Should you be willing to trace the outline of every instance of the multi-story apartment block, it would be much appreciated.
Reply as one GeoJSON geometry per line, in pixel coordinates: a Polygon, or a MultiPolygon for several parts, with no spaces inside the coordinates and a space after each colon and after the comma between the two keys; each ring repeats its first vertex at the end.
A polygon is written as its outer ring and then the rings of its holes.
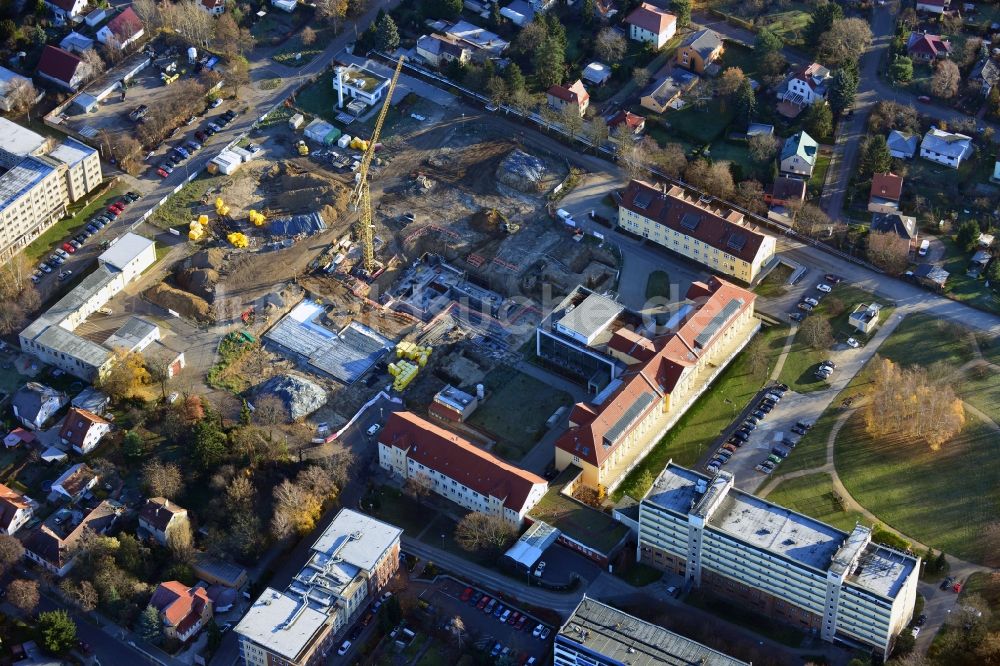
{"type": "Polygon", "coordinates": [[[687,666],[697,664],[703,666],[750,666],[745,662],[731,657],[664,628],[639,619],[615,608],[585,596],[556,635],[554,642],[554,666],[620,666],[625,663],[634,666],[687,666]]]}
{"type": "Polygon", "coordinates": [[[468,509],[501,517],[519,528],[525,516],[546,493],[548,486],[543,478],[512,465],[483,450],[456,434],[409,412],[393,412],[379,436],[379,462],[382,467],[402,479],[415,479],[432,491],[468,509]]]}
{"type": "Polygon", "coordinates": [[[715,277],[707,283],[693,282],[685,298],[671,306],[670,310],[649,321],[608,298],[578,287],[542,323],[536,331],[536,355],[587,382],[589,392],[594,396],[590,401],[576,404],[569,416],[570,427],[555,441],[555,467],[561,471],[572,464],[582,469],[581,482],[589,487],[614,489],[700,396],[753,337],[761,323],[754,315],[754,293],[715,277]]]}
{"type": "Polygon", "coordinates": [[[237,626],[242,663],[246,666],[309,666],[322,663],[335,644],[335,638],[372,596],[381,590],[398,569],[401,529],[349,509],[342,509],[313,545],[309,560],[284,592],[268,587],[260,596],[237,626]]]}
{"type": "Polygon", "coordinates": [[[680,186],[660,187],[634,179],[621,195],[618,224],[622,229],[643,237],[721,273],[748,283],[752,282],[762,267],[775,252],[775,239],[747,221],[742,213],[719,207],[713,200],[696,198],[680,186]]]}
{"type": "Polygon", "coordinates": [[[50,157],[66,165],[67,194],[70,202],[76,202],[101,184],[103,177],[98,151],[72,138],[67,138],[50,153],[50,157]]]}
{"type": "Polygon", "coordinates": [[[872,542],[870,529],[859,524],[850,534],[734,488],[732,475],[723,471],[711,478],[669,463],[640,504],[637,558],[643,563],[684,576],[691,586],[703,586],[723,595],[735,597],[751,608],[817,634],[827,641],[866,647],[888,656],[896,636],[911,621],[917,593],[919,558],[872,542]]]}

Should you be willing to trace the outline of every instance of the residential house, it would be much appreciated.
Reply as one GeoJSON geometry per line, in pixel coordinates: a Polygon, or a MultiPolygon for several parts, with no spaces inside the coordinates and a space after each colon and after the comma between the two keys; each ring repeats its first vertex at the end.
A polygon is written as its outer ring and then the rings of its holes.
{"type": "Polygon", "coordinates": [[[29,382],[15,393],[12,403],[13,414],[25,427],[34,430],[42,430],[45,425],[68,401],[67,395],[41,384],[34,382],[29,382]]]}
{"type": "Polygon", "coordinates": [[[887,137],[887,146],[892,157],[900,159],[912,159],[917,151],[920,141],[918,135],[901,132],[897,130],[891,130],[887,137]]]}
{"type": "Polygon", "coordinates": [[[78,463],[68,469],[56,480],[51,485],[51,495],[64,499],[68,499],[71,503],[76,503],[92,488],[97,484],[99,477],[97,473],[84,463],[78,463]]]}
{"type": "Polygon", "coordinates": [[[504,461],[456,434],[411,412],[404,411],[391,413],[378,438],[379,462],[381,467],[403,480],[413,479],[431,491],[444,497],[467,509],[501,517],[514,527],[520,527],[526,515],[545,494],[548,486],[543,478],[504,461]]]}
{"type": "Polygon", "coordinates": [[[96,35],[97,41],[104,45],[122,50],[142,37],[144,33],[144,27],[142,21],[132,8],[128,6],[99,30],[96,35]]]}
{"type": "Polygon", "coordinates": [[[94,40],[75,31],[71,31],[67,36],[62,39],[59,43],[60,48],[69,52],[81,55],[88,50],[94,48],[95,43],[94,40]]]}
{"type": "Polygon", "coordinates": [[[804,201],[806,193],[806,181],[800,178],[779,175],[775,180],[765,191],[764,198],[765,202],[771,206],[785,206],[798,204],[804,201]]]}
{"type": "Polygon", "coordinates": [[[898,212],[904,178],[891,173],[873,174],[867,211],[875,213],[893,213],[898,212]]]}
{"type": "Polygon", "coordinates": [[[748,283],[752,282],[764,264],[775,253],[775,239],[747,220],[742,213],[728,209],[711,199],[702,199],[677,185],[660,187],[634,179],[620,196],[618,224],[621,229],[649,240],[718,272],[748,283]]]}
{"type": "Polygon", "coordinates": [[[874,233],[887,233],[894,234],[899,237],[901,243],[905,243],[908,250],[913,248],[917,241],[916,218],[896,212],[890,213],[877,213],[873,215],[869,230],[874,233]]]}
{"type": "Polygon", "coordinates": [[[907,42],[906,51],[912,60],[918,62],[931,63],[939,59],[948,57],[952,49],[950,41],[945,39],[940,36],[923,32],[911,32],[907,42]]]}
{"type": "Polygon", "coordinates": [[[45,0],[44,3],[47,8],[51,10],[53,14],[58,20],[66,22],[78,22],[82,20],[84,15],[84,11],[89,5],[88,0],[45,0]]]}
{"type": "Polygon", "coordinates": [[[86,530],[99,534],[104,534],[112,528],[117,519],[124,511],[123,506],[108,500],[104,500],[78,523],[74,525],[75,518],[71,515],[66,518],[63,512],[58,512],[52,516],[24,541],[25,556],[59,577],[65,576],[75,563],[77,552],[76,546],[86,530]]]}
{"type": "Polygon", "coordinates": [[[640,97],[640,106],[656,113],[662,113],[668,108],[679,108],[681,96],[692,88],[699,80],[698,76],[690,72],[679,69],[674,69],[658,80],[654,81],[640,97]]]}
{"type": "Polygon", "coordinates": [[[644,132],[645,126],[645,118],[636,114],[634,114],[626,110],[621,110],[607,120],[608,130],[613,133],[623,124],[631,134],[638,137],[644,132]]]}
{"type": "Polygon", "coordinates": [[[37,439],[34,433],[21,427],[16,427],[9,433],[5,437],[3,441],[6,448],[15,448],[23,443],[24,444],[29,444],[34,443],[37,439]]]}
{"type": "Polygon", "coordinates": [[[0,534],[12,536],[26,523],[33,517],[33,509],[32,504],[28,498],[0,483],[0,534]]]}
{"type": "Polygon", "coordinates": [[[923,12],[941,15],[950,10],[950,0],[918,0],[916,4],[916,10],[919,12],[923,12]]]}
{"type": "Polygon", "coordinates": [[[529,24],[534,20],[535,14],[535,10],[532,5],[524,0],[514,0],[500,10],[501,16],[508,18],[511,22],[520,27],[529,24]]]}
{"type": "Polygon", "coordinates": [[[220,15],[224,13],[226,5],[225,0],[200,0],[199,7],[205,11],[213,15],[220,15]]]}
{"type": "Polygon", "coordinates": [[[160,545],[168,545],[170,531],[177,529],[181,529],[188,525],[188,513],[186,509],[163,497],[148,498],[139,512],[139,528],[151,535],[160,545]]]}
{"type": "Polygon", "coordinates": [[[471,60],[472,50],[452,36],[436,34],[424,35],[419,38],[416,45],[416,53],[429,64],[435,67],[439,67],[443,64],[456,61],[464,65],[471,60]]]}
{"type": "Polygon", "coordinates": [[[271,0],[271,5],[288,13],[293,13],[298,6],[298,0],[271,0]]]}
{"type": "Polygon", "coordinates": [[[581,117],[584,115],[589,105],[589,101],[590,97],[582,82],[579,79],[569,85],[554,85],[549,88],[547,92],[547,102],[550,107],[560,111],[567,107],[572,107],[577,111],[581,117]]]}
{"type": "Polygon", "coordinates": [[[509,42],[505,41],[497,34],[479,27],[464,20],[451,24],[444,24],[440,31],[468,45],[473,50],[473,59],[478,60],[500,58],[509,46],[509,42]]]}
{"type": "Polygon", "coordinates": [[[100,415],[104,415],[110,404],[110,397],[106,394],[89,386],[85,388],[71,400],[71,406],[76,408],[85,410],[100,415]]]}
{"type": "Polygon", "coordinates": [[[920,157],[936,163],[956,169],[960,166],[962,161],[973,154],[972,138],[968,136],[941,130],[933,126],[924,136],[920,146],[920,157]]]}
{"type": "Polygon", "coordinates": [[[77,453],[87,454],[94,449],[102,437],[111,431],[111,423],[98,415],[81,409],[71,408],[64,420],[60,433],[60,437],[63,443],[71,446],[77,453]]]}
{"type": "Polygon", "coordinates": [[[635,41],[652,43],[657,50],[661,48],[676,34],[677,22],[677,17],[649,3],[643,2],[625,18],[625,24],[629,26],[629,38],[635,41]]]}
{"type": "Polygon", "coordinates": [[[796,70],[783,81],[777,92],[777,96],[779,100],[779,112],[788,117],[796,117],[808,106],[818,103],[825,103],[831,74],[830,70],[816,62],[796,70]]]}
{"type": "Polygon", "coordinates": [[[91,75],[92,71],[89,65],[83,62],[81,58],[60,48],[47,44],[43,50],[36,69],[36,75],[74,93],[91,75]]]}
{"type": "Polygon", "coordinates": [[[342,67],[336,67],[332,84],[338,95],[338,108],[342,108],[346,99],[356,99],[369,106],[374,105],[380,101],[389,88],[390,80],[381,74],[375,72],[370,66],[353,64],[342,67]]]}
{"type": "Polygon", "coordinates": [[[995,60],[991,58],[982,58],[976,65],[970,74],[969,80],[980,83],[980,93],[985,97],[989,96],[993,88],[1000,83],[1000,64],[995,60]]]}
{"type": "Polygon", "coordinates": [[[204,587],[189,587],[177,581],[167,581],[159,584],[148,603],[159,611],[164,637],[175,639],[183,643],[194,637],[212,619],[213,605],[204,587]]]}
{"type": "Polygon", "coordinates": [[[588,64],[584,69],[581,75],[581,79],[595,85],[603,85],[611,76],[612,72],[610,67],[602,63],[594,61],[588,64]]]}
{"type": "Polygon", "coordinates": [[[869,304],[859,304],[849,316],[849,323],[857,331],[865,335],[870,335],[878,325],[881,307],[878,303],[873,303],[869,304]]]}
{"type": "Polygon", "coordinates": [[[11,103],[8,97],[13,90],[16,82],[31,84],[31,80],[16,73],[4,67],[0,66],[0,111],[9,112],[12,108],[11,103]]]}
{"type": "Polygon", "coordinates": [[[914,280],[923,285],[932,289],[943,290],[950,275],[950,273],[942,268],[928,263],[922,263],[914,268],[911,276],[914,280]]]}
{"type": "Polygon", "coordinates": [[[721,55],[725,47],[721,36],[713,30],[705,29],[690,34],[682,43],[675,54],[675,63],[701,76],[721,55]]]}
{"type": "Polygon", "coordinates": [[[983,271],[984,271],[991,260],[992,256],[988,250],[980,249],[973,254],[966,274],[970,277],[978,278],[983,271]]]}
{"type": "Polygon", "coordinates": [[[784,143],[779,158],[779,166],[782,173],[803,177],[807,179],[811,177],[819,151],[818,143],[804,131],[800,131],[787,139],[784,143]]]}

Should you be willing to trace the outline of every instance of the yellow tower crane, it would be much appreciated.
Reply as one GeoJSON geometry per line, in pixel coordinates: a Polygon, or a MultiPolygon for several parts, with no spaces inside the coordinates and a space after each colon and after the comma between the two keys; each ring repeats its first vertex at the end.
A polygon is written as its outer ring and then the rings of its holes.
{"type": "Polygon", "coordinates": [[[358,234],[362,247],[363,259],[363,267],[367,275],[371,276],[376,272],[377,266],[374,254],[374,227],[369,182],[369,168],[373,159],[376,145],[379,140],[384,121],[393,95],[404,60],[402,55],[398,62],[387,91],[385,100],[374,128],[372,136],[364,153],[358,171],[358,181],[352,199],[354,207],[359,211],[358,234]]]}

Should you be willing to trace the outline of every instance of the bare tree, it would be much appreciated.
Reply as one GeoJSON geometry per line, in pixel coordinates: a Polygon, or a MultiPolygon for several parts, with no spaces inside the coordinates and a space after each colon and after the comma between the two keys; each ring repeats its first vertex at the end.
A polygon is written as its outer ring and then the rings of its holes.
{"type": "Polygon", "coordinates": [[[233,512],[237,512],[243,510],[249,510],[252,508],[254,499],[256,492],[252,482],[246,476],[238,475],[229,482],[225,489],[225,495],[224,502],[228,511],[233,512]]]}
{"type": "Polygon", "coordinates": [[[272,395],[267,395],[258,399],[255,403],[254,419],[263,426],[273,426],[286,420],[288,412],[280,398],[272,395]]]}
{"type": "Polygon", "coordinates": [[[341,25],[347,14],[349,6],[348,0],[317,0],[316,5],[316,12],[319,17],[330,23],[333,27],[335,32],[339,32],[341,25]]]}
{"type": "Polygon", "coordinates": [[[680,144],[671,142],[666,144],[662,150],[656,152],[653,158],[660,170],[670,176],[679,177],[687,166],[688,162],[683,146],[680,144]]]}
{"type": "Polygon", "coordinates": [[[795,225],[798,230],[803,233],[810,236],[818,236],[826,232],[832,227],[832,223],[828,215],[817,206],[813,204],[804,204],[795,216],[795,225]]]}
{"type": "Polygon", "coordinates": [[[312,45],[316,40],[316,31],[309,26],[307,26],[300,32],[300,39],[303,45],[308,46],[312,45]]]}
{"type": "Polygon", "coordinates": [[[455,615],[452,619],[450,625],[451,631],[454,636],[455,637],[458,649],[461,650],[463,645],[463,641],[466,631],[466,629],[464,621],[460,615],[455,615]]]}
{"type": "Polygon", "coordinates": [[[105,62],[94,48],[83,51],[80,57],[84,64],[88,69],[88,77],[95,78],[99,76],[105,71],[106,67],[105,62]]]}
{"type": "Polygon", "coordinates": [[[870,45],[872,41],[872,33],[867,21],[859,18],[848,18],[835,20],[828,31],[821,36],[818,52],[819,60],[830,66],[840,66],[847,62],[858,59],[870,45]]]}
{"type": "Polygon", "coordinates": [[[588,139],[595,147],[599,147],[606,143],[610,137],[610,131],[607,123],[602,116],[596,115],[589,120],[586,133],[588,139]]]}
{"type": "Polygon", "coordinates": [[[213,38],[216,25],[215,18],[200,8],[196,0],[184,0],[178,3],[173,3],[173,13],[174,29],[194,43],[203,47],[208,45],[213,38]]]}
{"type": "Polygon", "coordinates": [[[93,584],[88,580],[80,581],[78,585],[70,578],[65,578],[60,584],[60,589],[69,597],[73,599],[83,612],[91,612],[96,608],[99,601],[99,595],[93,584]]]}
{"type": "Polygon", "coordinates": [[[455,531],[455,538],[459,546],[468,552],[498,551],[507,546],[516,537],[516,532],[512,525],[501,517],[478,512],[473,512],[468,514],[459,521],[455,531]]]}
{"type": "Polygon", "coordinates": [[[803,323],[798,333],[809,346],[818,350],[828,350],[833,343],[833,335],[832,328],[827,318],[818,316],[813,316],[806,319],[803,323]]]}
{"type": "Polygon", "coordinates": [[[576,138],[580,133],[583,128],[583,120],[576,105],[568,104],[560,109],[559,118],[559,122],[572,138],[576,138]]]}
{"type": "Polygon", "coordinates": [[[757,134],[749,138],[748,145],[749,155],[755,162],[764,163],[773,159],[778,149],[778,139],[771,134],[757,134]]]}
{"type": "Polygon", "coordinates": [[[116,160],[121,168],[131,175],[135,176],[144,168],[144,151],[141,143],[130,134],[118,132],[113,134],[105,134],[104,141],[106,149],[116,160]]]}
{"type": "Polygon", "coordinates": [[[425,474],[417,473],[407,479],[403,486],[404,492],[411,496],[418,505],[422,507],[425,500],[432,494],[432,489],[430,480],[425,474]]]}
{"type": "Polygon", "coordinates": [[[10,111],[15,114],[19,114],[24,113],[33,106],[38,96],[38,92],[30,80],[22,77],[16,77],[9,82],[7,87],[6,100],[10,107],[10,111]]]}
{"type": "Polygon", "coordinates": [[[18,609],[27,614],[32,614],[37,607],[40,599],[38,583],[34,580],[18,579],[11,582],[7,588],[7,600],[18,609]]]}
{"type": "Polygon", "coordinates": [[[173,499],[180,495],[183,488],[183,483],[179,467],[173,463],[164,463],[157,460],[150,460],[143,468],[143,481],[144,485],[151,496],[173,499]]]}
{"type": "Polygon", "coordinates": [[[301,535],[307,534],[314,528],[321,511],[321,502],[311,493],[297,484],[286,479],[274,489],[274,512],[272,518],[272,534],[277,538],[284,538],[294,533],[301,535]]]}
{"type": "Polygon", "coordinates": [[[13,333],[21,329],[25,314],[22,308],[15,302],[7,302],[3,308],[0,308],[0,334],[5,335],[13,333]]]}
{"type": "Polygon", "coordinates": [[[231,58],[239,53],[239,27],[231,14],[227,13],[219,17],[216,23],[214,38],[214,42],[219,51],[228,58],[231,58]]]}
{"type": "Polygon", "coordinates": [[[160,14],[156,0],[133,0],[132,7],[145,22],[148,27],[154,29],[163,27],[160,14]]]}
{"type": "Polygon", "coordinates": [[[224,80],[228,86],[232,88],[234,96],[239,97],[240,91],[244,86],[249,85],[250,80],[249,73],[249,64],[246,58],[242,56],[234,56],[229,62],[224,74],[224,80]]]}
{"type": "Polygon", "coordinates": [[[635,67],[632,71],[632,79],[635,83],[638,89],[641,90],[648,84],[651,78],[651,75],[645,67],[635,67]]]}
{"type": "Polygon", "coordinates": [[[190,561],[194,551],[192,529],[189,521],[185,520],[176,523],[172,523],[166,535],[167,540],[167,544],[175,558],[179,561],[186,562],[190,561]]]}
{"type": "Polygon", "coordinates": [[[625,54],[627,49],[627,43],[624,37],[617,31],[609,27],[601,30],[596,37],[594,47],[596,53],[601,60],[608,63],[616,63],[621,61],[625,54]]]}
{"type": "Polygon", "coordinates": [[[734,94],[740,87],[743,81],[746,77],[742,69],[738,67],[727,67],[718,80],[717,88],[720,95],[727,96],[734,94]]]}
{"type": "Polygon", "coordinates": [[[961,73],[956,63],[950,60],[945,59],[938,61],[931,83],[931,90],[932,94],[939,98],[948,99],[954,97],[957,93],[962,80],[961,73]]]}
{"type": "Polygon", "coordinates": [[[310,465],[298,473],[296,477],[296,483],[307,492],[311,494],[322,502],[334,497],[338,494],[339,489],[330,470],[323,465],[310,465]]]}
{"type": "Polygon", "coordinates": [[[689,163],[684,173],[684,179],[693,186],[717,197],[725,199],[729,198],[735,190],[735,184],[731,173],[729,161],[711,162],[704,159],[698,159],[689,163]]]}
{"type": "Polygon", "coordinates": [[[22,558],[24,554],[24,549],[21,543],[15,537],[7,535],[0,535],[0,574],[4,573],[22,558]]]}
{"type": "Polygon", "coordinates": [[[894,232],[890,231],[885,233],[873,232],[868,235],[866,241],[866,257],[870,262],[892,274],[898,274],[905,270],[909,262],[909,241],[901,238],[894,232]]]}
{"type": "Polygon", "coordinates": [[[759,335],[751,343],[747,350],[747,358],[751,374],[756,377],[763,377],[769,369],[770,361],[767,351],[764,346],[759,335]]]}

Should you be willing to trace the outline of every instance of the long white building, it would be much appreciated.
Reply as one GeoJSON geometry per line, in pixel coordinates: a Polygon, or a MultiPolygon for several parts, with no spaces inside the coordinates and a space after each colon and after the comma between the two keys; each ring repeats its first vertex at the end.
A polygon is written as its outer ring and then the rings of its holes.
{"type": "Polygon", "coordinates": [[[917,592],[919,558],[871,542],[871,529],[858,525],[850,534],[734,488],[732,475],[724,471],[711,478],[669,463],[640,504],[637,558],[643,563],[684,576],[689,584],[739,599],[743,605],[819,635],[826,641],[866,646],[888,656],[896,637],[911,621],[917,592]]]}

